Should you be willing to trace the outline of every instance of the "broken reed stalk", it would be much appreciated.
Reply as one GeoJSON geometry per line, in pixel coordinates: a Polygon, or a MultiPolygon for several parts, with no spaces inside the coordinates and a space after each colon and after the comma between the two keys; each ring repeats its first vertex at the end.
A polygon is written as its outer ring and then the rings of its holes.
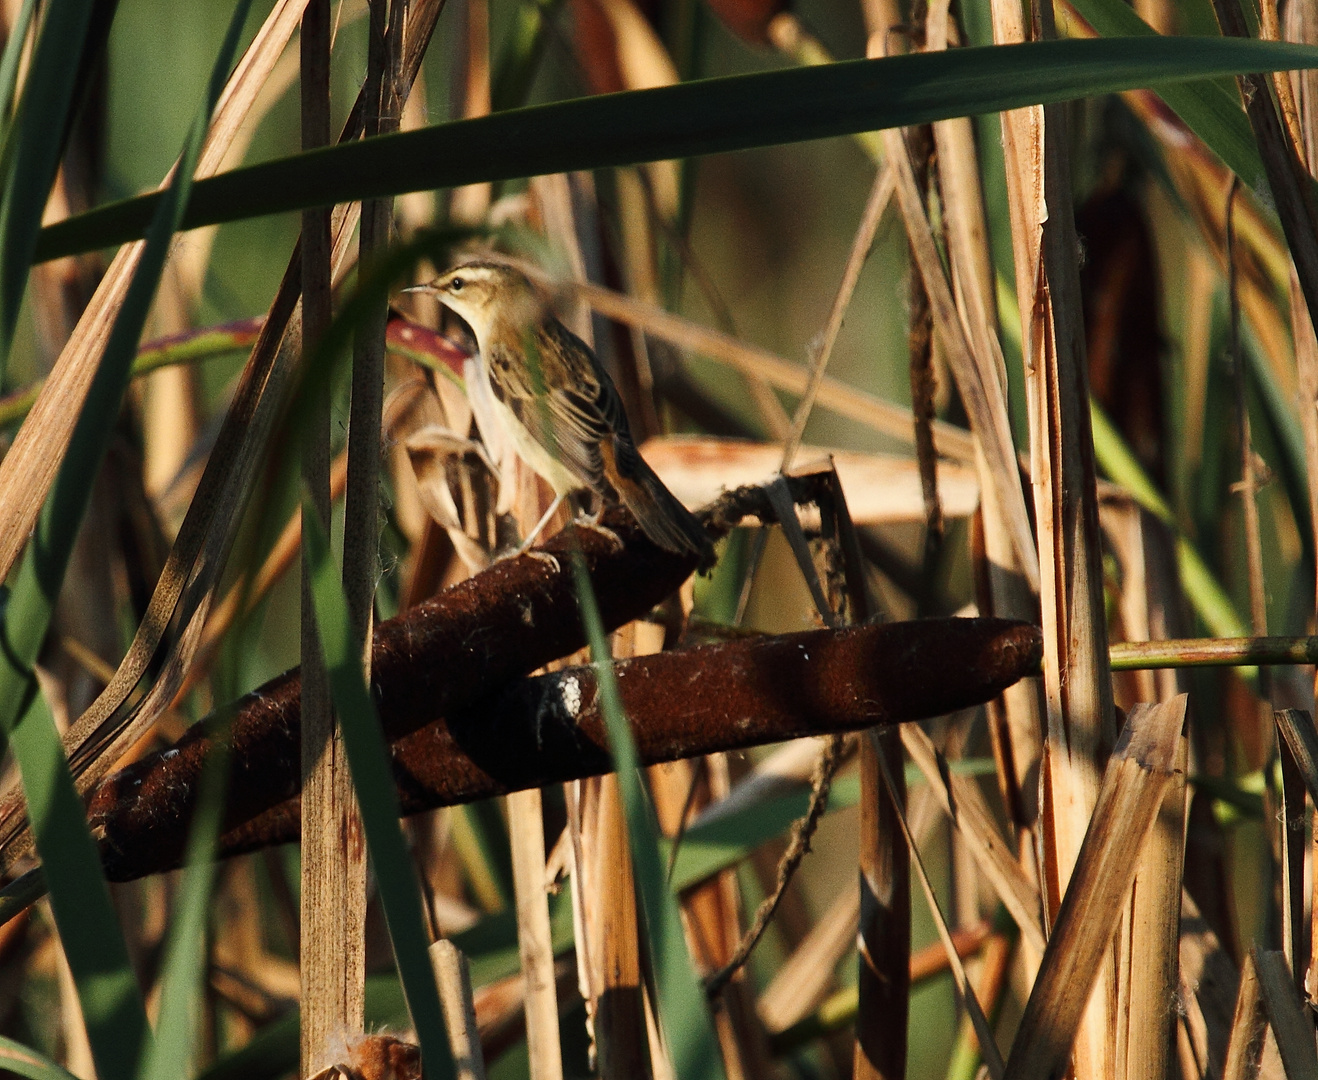
{"type": "MultiPolygon", "coordinates": [[[[1066,154],[1068,145],[1064,109],[1053,105],[1001,113],[1017,290],[1025,358],[1030,419],[1031,465],[1042,567],[1040,594],[1046,653],[1045,697],[1049,756],[1047,774],[1053,809],[1053,834],[1043,846],[1050,906],[1069,878],[1101,782],[1100,769],[1112,740],[1113,715],[1107,657],[1092,440],[1088,407],[1074,228],[1066,154]]],[[[1081,1080],[1113,1075],[1107,1055],[1108,1017],[1094,1015],[1094,1048],[1076,1054],[1081,1080]]],[[[1010,0],[993,0],[993,38],[998,45],[1022,42],[1029,36],[1020,5],[1010,0]]],[[[1051,4],[1036,4],[1034,13],[1043,37],[1055,36],[1051,4]]],[[[1114,977],[1111,963],[1104,963],[1107,983],[1114,977]]]]}
{"type": "MultiPolygon", "coordinates": [[[[1100,973],[1101,959],[1111,953],[1111,942],[1134,879],[1141,851],[1157,817],[1168,781],[1174,774],[1184,727],[1186,700],[1184,694],[1170,702],[1133,709],[1109,762],[1088,831],[1080,850],[1009,1056],[1005,1076],[1010,1080],[1057,1075],[1065,1067],[1100,973]]],[[[1108,1040],[1107,1052],[1112,1055],[1116,1048],[1108,1040]]]]}
{"type": "Polygon", "coordinates": [[[1116,1040],[1118,1076],[1130,1080],[1167,1080],[1177,1012],[1168,1006],[1180,992],[1179,941],[1189,740],[1183,732],[1178,741],[1172,770],[1154,825],[1141,850],[1128,909],[1123,913],[1118,948],[1118,1030],[1116,1040]]]}
{"type": "MultiPolygon", "coordinates": [[[[1052,808],[1051,829],[1041,843],[1047,907],[1064,891],[1087,832],[1102,782],[1103,765],[1115,738],[1093,442],[1089,409],[1082,299],[1080,290],[1065,105],[1002,114],[1010,204],[1029,409],[1031,466],[1038,540],[1041,622],[1045,640],[1046,796],[1052,808]]],[[[1074,1064],[1077,1080],[1109,1080],[1116,1073],[1110,1032],[1115,1029],[1115,959],[1110,950],[1093,956],[1100,984],[1077,1040],[1074,1064]]],[[[993,0],[994,39],[1000,43],[1025,39],[1019,6],[1008,0],[993,0]]],[[[1038,1],[1033,6],[1033,37],[1056,38],[1052,4],[1038,1]]]]}

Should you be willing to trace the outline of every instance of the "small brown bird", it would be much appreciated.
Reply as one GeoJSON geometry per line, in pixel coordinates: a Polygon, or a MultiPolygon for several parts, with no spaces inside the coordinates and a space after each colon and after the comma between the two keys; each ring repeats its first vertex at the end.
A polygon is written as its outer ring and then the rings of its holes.
{"type": "Polygon", "coordinates": [[[637,452],[618,390],[589,347],[554,316],[549,295],[514,264],[485,256],[456,266],[421,290],[432,294],[469,324],[479,347],[481,373],[488,381],[498,423],[520,457],[552,486],[560,497],[586,487],[608,502],[626,505],[651,541],[670,552],[696,554],[704,565],[712,560],[712,543],[698,520],[677,500],[637,452]]]}

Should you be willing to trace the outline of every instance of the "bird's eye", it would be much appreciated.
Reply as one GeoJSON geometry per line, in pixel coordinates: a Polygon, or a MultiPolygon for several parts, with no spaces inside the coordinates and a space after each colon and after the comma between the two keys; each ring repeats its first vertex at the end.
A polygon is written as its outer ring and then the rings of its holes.
{"type": "Polygon", "coordinates": [[[461,291],[465,284],[464,278],[456,277],[451,280],[449,287],[451,291],[456,292],[461,291]]]}

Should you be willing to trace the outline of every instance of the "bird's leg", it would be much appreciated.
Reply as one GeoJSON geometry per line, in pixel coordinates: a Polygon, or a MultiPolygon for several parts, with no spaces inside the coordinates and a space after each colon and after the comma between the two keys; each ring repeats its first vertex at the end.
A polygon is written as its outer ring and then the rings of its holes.
{"type": "Polygon", "coordinates": [[[552,562],[555,570],[558,570],[558,562],[553,556],[543,552],[537,552],[529,550],[559,508],[566,496],[559,494],[539,521],[527,536],[508,557],[515,557],[526,554],[552,562]]]}

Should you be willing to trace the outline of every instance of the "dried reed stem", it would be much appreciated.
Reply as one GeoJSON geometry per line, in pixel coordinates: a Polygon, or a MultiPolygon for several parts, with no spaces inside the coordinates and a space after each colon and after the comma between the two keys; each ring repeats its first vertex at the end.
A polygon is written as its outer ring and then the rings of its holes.
{"type": "MultiPolygon", "coordinates": [[[[923,892],[948,959],[961,1000],[973,1025],[992,1080],[1001,1080],[1005,1068],[1000,1052],[961,959],[926,872],[905,814],[899,810],[897,817],[923,892]]],[[[900,806],[899,799],[904,803],[903,790],[899,788],[880,748],[878,757],[886,789],[894,806],[900,806]]],[[[877,743],[879,735],[871,730],[869,739],[877,743]]]]}
{"type": "MultiPolygon", "coordinates": [[[[344,745],[333,715],[312,602],[309,565],[302,561],[302,663],[307,675],[302,684],[302,787],[301,942],[315,944],[301,951],[301,1075],[311,1075],[334,1064],[340,1047],[363,1031],[364,987],[365,847],[344,745]]],[[[331,29],[329,0],[315,0],[306,8],[301,39],[302,61],[303,148],[310,149],[330,143],[329,71],[331,29]]],[[[303,301],[302,367],[307,369],[331,321],[331,224],[329,210],[316,210],[303,213],[302,275],[303,301]]],[[[327,383],[306,385],[316,404],[303,439],[303,478],[322,529],[329,528],[330,391],[327,383]]]]}
{"type": "Polygon", "coordinates": [[[468,959],[463,952],[448,940],[440,938],[431,947],[431,959],[435,973],[437,986],[444,1012],[447,1032],[456,1070],[455,1080],[485,1080],[485,1069],[468,959]]]}
{"type": "Polygon", "coordinates": [[[898,1080],[906,1075],[909,1004],[910,918],[909,852],[905,844],[895,842],[899,832],[905,791],[903,761],[893,733],[884,747],[877,740],[863,739],[860,749],[861,802],[858,833],[861,906],[859,941],[860,948],[854,1074],[857,1080],[898,1080]],[[897,781],[889,792],[883,784],[881,754],[897,781]]]}
{"type": "Polygon", "coordinates": [[[793,416],[790,432],[785,440],[780,471],[786,472],[790,467],[803,439],[805,429],[823,381],[831,355],[861,272],[873,243],[880,221],[893,195],[896,181],[889,167],[881,167],[876,174],[860,223],[854,236],[841,281],[831,306],[827,322],[820,338],[811,350],[810,377],[793,416]]]}
{"type": "Polygon", "coordinates": [[[525,1011],[531,1080],[562,1080],[562,1066],[558,1032],[558,1014],[552,945],[545,887],[545,854],[541,794],[536,788],[508,796],[509,832],[512,854],[521,971],[526,985],[525,1011]]]}
{"type": "Polygon", "coordinates": [[[901,732],[903,743],[913,762],[925,777],[940,806],[964,839],[980,873],[986,878],[1020,929],[1023,938],[1030,948],[1041,954],[1046,944],[1042,922],[1042,905],[1039,892],[1028,879],[1001,836],[983,796],[972,780],[946,770],[946,763],[929,738],[917,725],[904,725],[901,732]]]}

